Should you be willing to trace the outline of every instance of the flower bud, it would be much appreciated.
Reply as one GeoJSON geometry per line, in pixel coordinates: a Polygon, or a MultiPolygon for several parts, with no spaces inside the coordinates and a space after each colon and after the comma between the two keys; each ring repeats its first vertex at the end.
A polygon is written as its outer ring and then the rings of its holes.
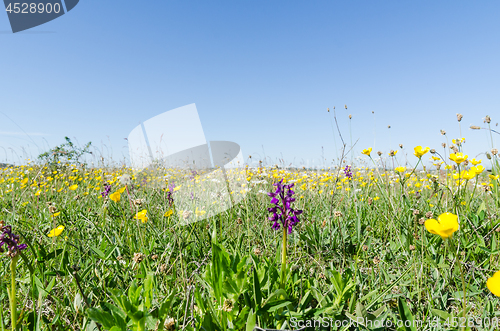
{"type": "Polygon", "coordinates": [[[431,154],[435,154],[436,152],[436,150],[435,149],[431,149],[430,152],[431,154]]]}
{"type": "Polygon", "coordinates": [[[459,113],[456,114],[458,122],[462,122],[461,121],[463,117],[463,115],[459,113]]]}

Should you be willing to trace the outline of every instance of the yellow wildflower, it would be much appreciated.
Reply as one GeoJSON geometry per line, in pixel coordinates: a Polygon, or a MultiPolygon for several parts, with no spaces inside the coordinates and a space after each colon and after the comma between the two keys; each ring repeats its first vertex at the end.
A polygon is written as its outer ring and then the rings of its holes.
{"type": "Polygon", "coordinates": [[[134,219],[139,219],[143,223],[147,222],[148,219],[147,214],[147,210],[145,209],[137,213],[134,217],[134,219]]]}
{"type": "Polygon", "coordinates": [[[422,148],[422,146],[416,146],[414,149],[414,155],[420,158],[425,154],[428,152],[429,152],[430,148],[428,147],[422,148]]]}
{"type": "Polygon", "coordinates": [[[454,153],[450,154],[449,158],[456,163],[459,164],[465,161],[468,157],[468,155],[464,155],[462,152],[457,152],[459,153],[454,153]]]}
{"type": "Polygon", "coordinates": [[[121,196],[119,191],[115,192],[109,195],[109,197],[112,201],[116,202],[116,203],[120,201],[121,196]]]}
{"type": "Polygon", "coordinates": [[[498,271],[494,273],[494,275],[487,280],[487,286],[490,291],[496,296],[500,296],[500,271],[498,271]]]}
{"type": "Polygon", "coordinates": [[[59,236],[64,230],[66,228],[62,225],[59,226],[53,229],[49,232],[48,237],[55,237],[59,236]]]}
{"type": "Polygon", "coordinates": [[[433,219],[429,219],[425,221],[425,227],[430,233],[440,235],[443,239],[451,237],[453,233],[459,229],[458,216],[451,213],[447,212],[440,215],[437,220],[433,219]]]}
{"type": "Polygon", "coordinates": [[[371,146],[370,148],[366,149],[365,148],[362,152],[362,154],[369,156],[370,156],[372,150],[371,146]]]}

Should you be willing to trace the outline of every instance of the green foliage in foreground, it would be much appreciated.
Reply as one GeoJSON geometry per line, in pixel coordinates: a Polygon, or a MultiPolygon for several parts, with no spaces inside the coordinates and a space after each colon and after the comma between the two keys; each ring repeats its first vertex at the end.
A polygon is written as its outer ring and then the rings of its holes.
{"type": "MultiPolygon", "coordinates": [[[[251,330],[255,327],[292,329],[300,321],[334,321],[308,330],[375,330],[391,321],[393,330],[458,330],[462,324],[471,329],[469,318],[487,320],[498,316],[499,300],[488,291],[485,282],[498,268],[498,200],[495,194],[468,185],[457,195],[440,182],[416,194],[415,188],[395,182],[362,168],[351,182],[341,176],[301,171],[268,170],[254,176],[249,182],[253,187],[246,200],[224,213],[208,219],[182,226],[178,223],[178,212],[168,217],[169,203],[164,188],[152,187],[131,181],[119,202],[99,198],[103,181],[114,182],[112,192],[119,190],[118,179],[127,169],[92,169],[69,167],[47,168],[27,167],[5,169],[0,184],[1,217],[29,246],[19,260],[16,274],[19,330],[251,330]],[[288,238],[288,263],[285,280],[281,279],[281,232],[272,230],[268,218],[269,196],[258,192],[272,191],[271,183],[283,178],[298,181],[296,207],[304,210],[301,221],[288,238]],[[462,223],[450,241],[426,232],[421,220],[448,211],[457,213],[462,223]],[[49,238],[46,233],[60,225],[66,226],[61,235],[49,238]],[[143,222],[133,217],[143,209],[148,211],[148,220],[143,222]],[[335,320],[345,323],[355,321],[350,327],[335,327],[335,320]],[[314,180],[298,182],[304,175],[314,180]],[[22,183],[24,176],[30,176],[30,183],[22,183]],[[78,184],[76,190],[68,189],[73,182],[78,184]]],[[[10,282],[9,259],[5,256],[0,259],[0,306],[2,327],[10,329],[8,290],[10,282]]],[[[429,178],[425,174],[415,174],[419,178],[429,178]]]]}

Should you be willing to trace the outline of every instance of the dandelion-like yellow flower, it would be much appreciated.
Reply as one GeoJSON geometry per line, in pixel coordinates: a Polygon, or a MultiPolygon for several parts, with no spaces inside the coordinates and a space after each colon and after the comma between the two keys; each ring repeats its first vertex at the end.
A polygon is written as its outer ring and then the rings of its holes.
{"type": "Polygon", "coordinates": [[[428,147],[422,148],[422,146],[416,146],[414,149],[414,155],[420,158],[425,154],[430,151],[430,148],[428,147]]]}
{"type": "Polygon", "coordinates": [[[78,187],[78,185],[76,184],[69,186],[69,189],[72,190],[76,190],[78,187]]]}
{"type": "Polygon", "coordinates": [[[137,213],[134,217],[134,219],[138,219],[141,220],[142,223],[144,223],[148,221],[147,212],[147,210],[145,209],[137,213]]]}
{"type": "Polygon", "coordinates": [[[369,156],[370,156],[371,152],[372,152],[372,148],[370,147],[371,148],[364,149],[362,152],[362,154],[369,156]]]}
{"type": "Polygon", "coordinates": [[[112,201],[116,202],[116,203],[120,201],[121,196],[119,191],[115,192],[109,195],[109,197],[112,201]]]}
{"type": "Polygon", "coordinates": [[[395,170],[396,171],[400,173],[401,173],[405,172],[406,168],[407,167],[398,166],[400,167],[396,167],[395,170]]]}
{"type": "Polygon", "coordinates": [[[53,229],[49,232],[48,237],[55,237],[59,236],[64,230],[66,228],[62,225],[59,226],[53,229]]]}
{"type": "Polygon", "coordinates": [[[468,157],[468,155],[464,155],[462,152],[457,152],[459,153],[454,153],[450,154],[449,158],[456,163],[459,164],[465,161],[468,157]]]}
{"type": "Polygon", "coordinates": [[[442,237],[443,239],[451,237],[453,233],[459,229],[458,216],[451,213],[447,212],[440,215],[437,220],[433,219],[429,219],[425,221],[425,226],[428,231],[433,234],[436,234],[442,237]]]}
{"type": "Polygon", "coordinates": [[[494,275],[487,280],[487,286],[490,291],[496,296],[500,296],[500,271],[498,271],[494,273],[494,275]]]}
{"type": "Polygon", "coordinates": [[[21,184],[25,185],[26,184],[28,183],[29,179],[27,178],[23,178],[25,179],[21,180],[21,184]]]}
{"type": "Polygon", "coordinates": [[[173,210],[168,210],[170,211],[165,212],[164,217],[171,217],[169,216],[173,215],[173,210]]]}

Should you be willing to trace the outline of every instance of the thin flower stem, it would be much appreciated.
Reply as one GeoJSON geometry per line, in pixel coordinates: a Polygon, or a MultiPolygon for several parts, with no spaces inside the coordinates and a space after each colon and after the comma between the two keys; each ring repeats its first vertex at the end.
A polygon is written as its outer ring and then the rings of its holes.
{"type": "Polygon", "coordinates": [[[283,226],[283,233],[282,252],[282,261],[281,270],[281,288],[285,290],[285,285],[286,281],[285,277],[286,277],[287,254],[287,238],[288,232],[287,234],[288,229],[287,228],[283,226]]]}
{"type": "Polygon", "coordinates": [[[10,264],[11,280],[11,288],[9,298],[10,303],[11,319],[11,327],[12,331],[15,331],[17,328],[17,311],[16,288],[16,281],[15,276],[17,265],[17,263],[19,256],[17,253],[12,259],[10,264]]]}

